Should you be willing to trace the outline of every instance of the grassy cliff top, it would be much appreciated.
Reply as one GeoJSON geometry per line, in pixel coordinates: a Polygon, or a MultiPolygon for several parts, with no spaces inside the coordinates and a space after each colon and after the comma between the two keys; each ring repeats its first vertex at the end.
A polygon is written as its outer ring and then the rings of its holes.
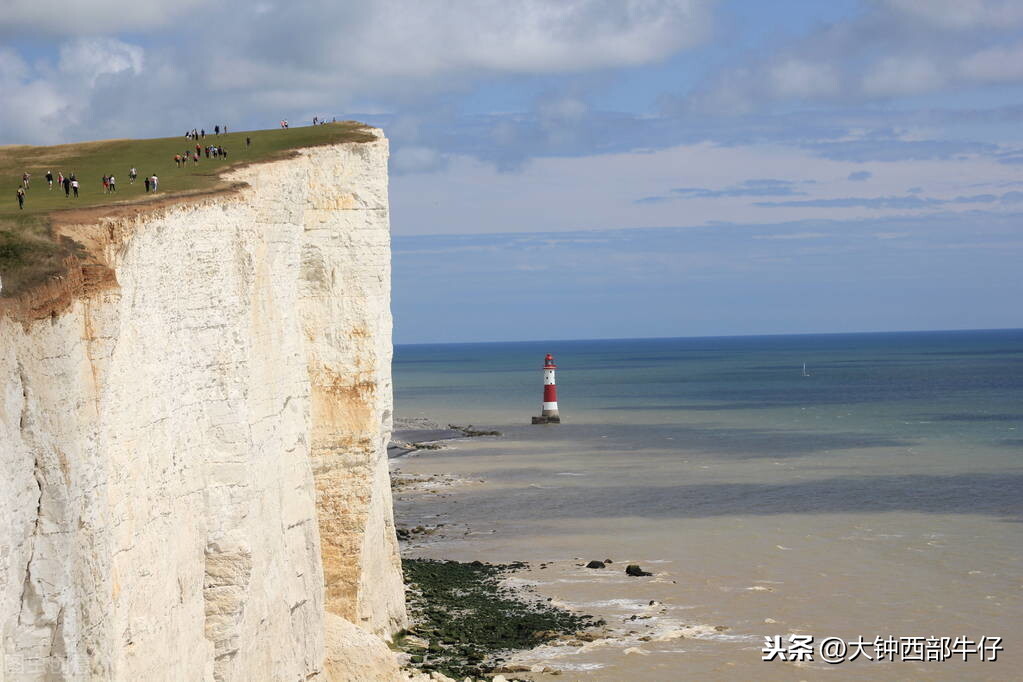
{"type": "Polygon", "coordinates": [[[230,186],[219,177],[226,170],[241,165],[283,158],[293,149],[346,142],[368,142],[376,138],[364,124],[348,121],[323,125],[206,135],[205,139],[193,140],[180,137],[136,140],[110,140],[45,147],[23,146],[0,147],[0,188],[5,196],[0,197],[0,280],[3,286],[1,297],[13,296],[61,272],[63,260],[77,249],[68,239],[57,241],[52,224],[64,212],[86,209],[100,210],[128,205],[140,207],[194,194],[221,191],[230,186]],[[175,164],[174,155],[195,151],[196,143],[204,148],[210,145],[222,147],[228,152],[227,158],[202,155],[197,165],[190,159],[182,168],[175,164]],[[78,198],[66,198],[63,188],[56,185],[59,171],[66,176],[75,175],[80,185],[78,198]],[[31,175],[23,210],[18,208],[17,193],[25,171],[31,175]],[[158,193],[146,193],[144,178],[155,174],[159,177],[158,193]],[[104,174],[116,177],[116,192],[105,193],[102,182],[104,174]],[[139,176],[133,185],[129,181],[129,171],[134,166],[139,176]],[[49,191],[46,179],[47,170],[54,176],[53,188],[49,191]]]}

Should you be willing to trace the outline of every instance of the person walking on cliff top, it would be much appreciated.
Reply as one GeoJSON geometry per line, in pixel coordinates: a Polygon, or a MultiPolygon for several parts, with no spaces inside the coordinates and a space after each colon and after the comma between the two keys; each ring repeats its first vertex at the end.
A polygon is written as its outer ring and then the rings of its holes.
{"type": "Polygon", "coordinates": [[[62,184],[65,192],[66,198],[70,198],[70,192],[71,182],[69,177],[64,177],[61,184],[62,184]]]}
{"type": "Polygon", "coordinates": [[[19,205],[19,209],[23,211],[25,199],[25,190],[21,187],[17,187],[17,200],[19,205]]]}
{"type": "Polygon", "coordinates": [[[144,180],[145,188],[145,192],[148,193],[150,192],[150,178],[147,176],[144,180]]]}
{"type": "Polygon", "coordinates": [[[71,187],[73,192],[74,198],[78,199],[79,195],[79,182],[76,178],[71,181],[71,187]]]}
{"type": "Polygon", "coordinates": [[[112,192],[116,192],[115,176],[111,175],[108,178],[109,191],[112,192]]]}
{"type": "Polygon", "coordinates": [[[215,133],[215,135],[218,135],[219,137],[220,132],[220,128],[219,124],[217,124],[214,129],[215,133]]]}
{"type": "Polygon", "coordinates": [[[133,166],[129,171],[129,180],[130,184],[134,184],[137,177],[137,169],[133,166]]]}
{"type": "Polygon", "coordinates": [[[251,137],[246,136],[246,147],[247,147],[251,146],[251,137]]]}
{"type": "Polygon", "coordinates": [[[53,175],[51,170],[48,170],[45,176],[48,183],[48,191],[52,191],[53,183],[53,175]]]}
{"type": "Polygon", "coordinates": [[[26,171],[23,173],[22,182],[24,189],[29,189],[30,184],[30,180],[31,174],[26,171]]]}
{"type": "Polygon", "coordinates": [[[158,176],[154,173],[150,178],[152,190],[155,193],[158,189],[158,176]]]}
{"type": "Polygon", "coordinates": [[[109,191],[108,177],[106,175],[102,175],[102,183],[104,191],[104,193],[108,193],[109,191]]]}

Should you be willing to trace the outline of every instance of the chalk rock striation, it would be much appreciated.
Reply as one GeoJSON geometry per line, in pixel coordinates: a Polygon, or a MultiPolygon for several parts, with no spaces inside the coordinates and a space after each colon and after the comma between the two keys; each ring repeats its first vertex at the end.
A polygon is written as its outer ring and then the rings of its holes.
{"type": "Polygon", "coordinates": [[[387,638],[407,623],[386,463],[386,444],[391,426],[391,341],[387,142],[377,130],[375,141],[300,149],[292,157],[233,170],[228,179],[244,184],[234,192],[175,201],[136,215],[103,218],[76,228],[106,268],[110,285],[83,289],[58,312],[34,319],[0,314],[0,637],[0,680],[267,680],[344,679],[345,633],[353,633],[361,677],[376,662],[375,680],[398,677],[392,659],[367,659],[374,635],[387,638]]]}

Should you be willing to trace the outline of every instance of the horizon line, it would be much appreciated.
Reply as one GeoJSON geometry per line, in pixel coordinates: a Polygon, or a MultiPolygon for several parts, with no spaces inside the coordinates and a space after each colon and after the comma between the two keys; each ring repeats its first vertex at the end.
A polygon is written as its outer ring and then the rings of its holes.
{"type": "Polygon", "coordinates": [[[465,345],[504,344],[563,343],[585,341],[641,341],[687,339],[713,339],[813,336],[843,336],[889,334],[963,333],[968,332],[1023,332],[1023,327],[1007,327],[1001,328],[906,329],[902,330],[867,330],[840,332],[802,332],[780,333],[754,333],[681,336],[621,337],[603,337],[564,339],[540,339],[505,341],[499,340],[477,341],[436,341],[396,343],[391,346],[465,345]]]}

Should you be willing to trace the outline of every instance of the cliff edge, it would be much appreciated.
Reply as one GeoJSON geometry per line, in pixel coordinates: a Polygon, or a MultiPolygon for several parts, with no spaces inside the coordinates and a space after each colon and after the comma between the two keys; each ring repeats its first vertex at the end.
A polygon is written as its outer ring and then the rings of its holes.
{"type": "MultiPolygon", "coordinates": [[[[386,138],[376,130],[373,141],[301,148],[292,157],[233,170],[226,176],[239,190],[187,198],[132,214],[110,215],[62,228],[80,237],[107,274],[102,286],[83,287],[59,312],[35,319],[0,314],[0,515],[0,680],[251,680],[344,679],[324,663],[328,650],[343,649],[336,617],[347,619],[368,633],[387,638],[406,624],[400,563],[393,525],[385,449],[391,426],[391,362],[390,267],[386,138]]],[[[392,661],[382,661],[378,679],[397,675],[392,661]]]]}

